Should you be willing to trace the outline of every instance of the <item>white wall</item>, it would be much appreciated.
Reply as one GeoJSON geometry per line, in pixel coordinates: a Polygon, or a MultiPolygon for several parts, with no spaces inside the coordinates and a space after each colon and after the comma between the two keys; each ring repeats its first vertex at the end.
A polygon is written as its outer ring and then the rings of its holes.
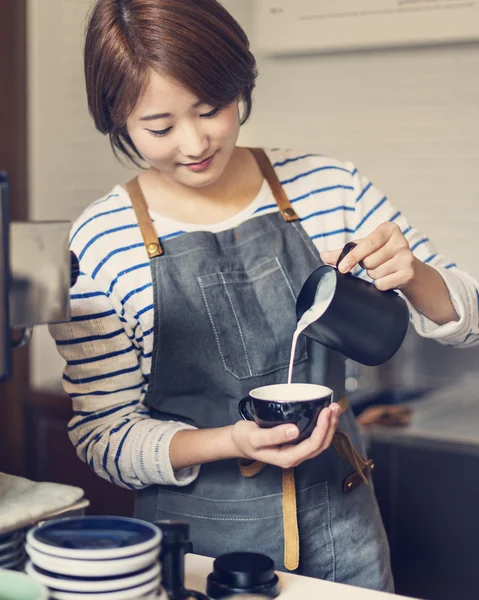
{"type": "MultiPolygon", "coordinates": [[[[88,113],[84,88],[82,52],[84,20],[92,0],[28,0],[28,60],[29,176],[30,220],[62,219],[73,220],[91,202],[108,192],[114,184],[131,178],[132,173],[123,168],[113,157],[108,140],[96,132],[88,113]]],[[[31,371],[32,385],[40,387],[60,387],[63,364],[45,327],[36,327],[31,345],[31,371]]]]}
{"type": "MultiPolygon", "coordinates": [[[[253,115],[241,134],[241,144],[291,147],[352,160],[408,217],[411,222],[428,234],[442,252],[450,256],[464,268],[479,276],[474,239],[479,223],[479,187],[476,176],[479,163],[479,44],[470,45],[273,59],[259,58],[260,72],[253,115]]],[[[55,218],[73,219],[87,203],[108,191],[114,182],[126,180],[131,174],[120,168],[112,157],[107,141],[95,133],[86,109],[81,61],[82,23],[90,0],[30,0],[29,12],[30,42],[30,133],[31,217],[40,219],[55,218]]],[[[58,386],[62,364],[48,335],[39,327],[34,335],[32,369],[33,384],[39,386],[58,386]]],[[[226,6],[245,28],[254,45],[254,26],[251,9],[253,0],[223,0],[226,6]]]]}
{"type": "MultiPolygon", "coordinates": [[[[350,160],[379,187],[413,224],[425,232],[440,250],[451,257],[463,268],[479,277],[478,251],[474,244],[479,225],[479,185],[477,174],[479,167],[479,44],[282,58],[258,58],[260,72],[252,117],[241,137],[242,144],[297,148],[350,160]]],[[[245,28],[254,46],[255,32],[251,14],[252,0],[231,0],[224,2],[245,28]]]]}

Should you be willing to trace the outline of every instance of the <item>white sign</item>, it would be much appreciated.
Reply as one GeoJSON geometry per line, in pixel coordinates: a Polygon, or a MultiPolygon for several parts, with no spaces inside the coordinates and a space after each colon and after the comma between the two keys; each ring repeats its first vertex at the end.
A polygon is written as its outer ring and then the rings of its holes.
{"type": "Polygon", "coordinates": [[[479,40],[479,0],[254,0],[256,49],[267,54],[287,54],[350,49],[432,44],[459,41],[479,40]]]}

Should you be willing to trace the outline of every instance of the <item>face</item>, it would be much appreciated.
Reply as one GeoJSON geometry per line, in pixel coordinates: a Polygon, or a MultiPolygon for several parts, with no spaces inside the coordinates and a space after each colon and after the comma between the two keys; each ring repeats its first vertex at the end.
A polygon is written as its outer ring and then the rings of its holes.
{"type": "Polygon", "coordinates": [[[127,130],[136,148],[149,165],[163,175],[178,183],[191,187],[205,187],[218,181],[225,170],[236,146],[240,126],[237,101],[221,109],[204,103],[176,81],[152,71],[148,87],[127,120],[127,130]]]}

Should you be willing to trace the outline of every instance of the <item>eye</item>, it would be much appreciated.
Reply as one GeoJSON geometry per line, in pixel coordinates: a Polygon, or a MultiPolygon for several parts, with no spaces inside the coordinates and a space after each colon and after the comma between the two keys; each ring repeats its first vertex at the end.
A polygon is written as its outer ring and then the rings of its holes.
{"type": "Polygon", "coordinates": [[[201,114],[200,117],[207,118],[211,118],[218,114],[221,108],[217,107],[207,113],[201,114]]]}
{"type": "Polygon", "coordinates": [[[148,132],[152,135],[156,137],[161,137],[165,136],[172,130],[172,126],[169,127],[163,130],[153,130],[147,129],[148,132]]]}

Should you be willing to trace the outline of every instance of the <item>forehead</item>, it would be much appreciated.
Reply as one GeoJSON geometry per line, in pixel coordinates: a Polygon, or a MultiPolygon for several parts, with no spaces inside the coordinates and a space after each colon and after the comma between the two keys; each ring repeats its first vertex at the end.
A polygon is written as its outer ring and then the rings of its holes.
{"type": "Polygon", "coordinates": [[[148,76],[148,81],[144,91],[132,113],[132,117],[139,118],[152,111],[157,112],[168,112],[172,113],[190,107],[199,101],[194,94],[178,81],[157,71],[150,70],[148,76]]]}

